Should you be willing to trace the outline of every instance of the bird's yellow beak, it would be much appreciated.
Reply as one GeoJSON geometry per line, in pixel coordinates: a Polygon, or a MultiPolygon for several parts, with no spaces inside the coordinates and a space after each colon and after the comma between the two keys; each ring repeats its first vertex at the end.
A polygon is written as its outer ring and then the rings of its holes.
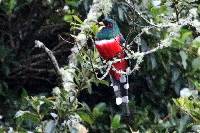
{"type": "Polygon", "coordinates": [[[105,26],[103,22],[99,22],[97,23],[101,26],[105,26]]]}
{"type": "Polygon", "coordinates": [[[103,22],[98,22],[99,28],[98,29],[99,31],[106,26],[105,25],[103,22]]]}

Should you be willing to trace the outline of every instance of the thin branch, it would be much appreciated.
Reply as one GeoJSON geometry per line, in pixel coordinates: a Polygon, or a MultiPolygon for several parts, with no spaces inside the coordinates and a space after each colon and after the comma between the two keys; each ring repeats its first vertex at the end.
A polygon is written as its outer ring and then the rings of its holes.
{"type": "Polygon", "coordinates": [[[58,36],[64,41],[71,44],[75,44],[71,42],[66,40],[67,39],[65,39],[60,35],[58,36]]]}
{"type": "Polygon", "coordinates": [[[36,68],[32,68],[30,67],[26,69],[29,71],[38,72],[39,73],[44,72],[55,73],[54,69],[50,69],[36,68]]]}
{"type": "Polygon", "coordinates": [[[57,61],[52,51],[47,48],[43,43],[37,40],[35,40],[35,45],[36,43],[35,47],[41,48],[45,51],[48,56],[50,60],[53,65],[54,69],[57,74],[59,78],[61,83],[62,83],[62,88],[64,88],[63,81],[64,83],[63,78],[63,76],[61,72],[60,73],[60,69],[57,61]]]}
{"type": "MultiPolygon", "coordinates": [[[[179,11],[175,0],[173,0],[174,9],[176,14],[176,22],[180,21],[179,20],[179,14],[180,12],[179,11]]],[[[178,2],[178,1],[177,0],[177,2],[178,2]]]]}

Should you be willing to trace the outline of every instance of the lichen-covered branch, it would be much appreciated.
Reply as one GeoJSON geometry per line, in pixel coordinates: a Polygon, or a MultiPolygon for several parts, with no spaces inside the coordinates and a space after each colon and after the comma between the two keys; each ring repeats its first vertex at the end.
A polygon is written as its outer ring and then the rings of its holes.
{"type": "MultiPolygon", "coordinates": [[[[68,60],[69,60],[68,69],[64,70],[63,73],[64,71],[63,75],[65,79],[64,80],[64,87],[71,90],[72,91],[76,93],[76,91],[73,91],[76,89],[73,83],[73,79],[74,77],[73,73],[75,73],[75,69],[77,65],[77,58],[76,60],[77,54],[78,54],[80,49],[85,45],[86,45],[87,41],[87,37],[85,33],[84,33],[93,23],[97,21],[97,20],[102,14],[106,15],[111,11],[112,5],[112,1],[110,0],[93,0],[93,3],[88,14],[87,13],[87,17],[84,21],[81,27],[81,32],[75,37],[76,39],[76,44],[71,50],[71,55],[69,55],[68,60]]],[[[74,126],[70,128],[75,128],[77,124],[78,125],[80,124],[78,123],[73,123],[74,126]]],[[[74,121],[72,120],[71,120],[72,122],[74,121]]]]}
{"type": "Polygon", "coordinates": [[[44,43],[41,42],[37,40],[35,40],[35,45],[36,43],[35,47],[41,48],[44,49],[45,52],[48,56],[50,60],[53,65],[55,71],[59,78],[61,85],[62,88],[64,88],[63,83],[64,82],[62,74],[60,71],[60,69],[57,61],[52,51],[47,48],[44,44],[44,43]]]}

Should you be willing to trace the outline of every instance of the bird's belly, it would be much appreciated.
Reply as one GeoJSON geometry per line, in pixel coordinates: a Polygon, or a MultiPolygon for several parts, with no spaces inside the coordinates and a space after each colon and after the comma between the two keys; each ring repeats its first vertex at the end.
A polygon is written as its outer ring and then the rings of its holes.
{"type": "MultiPolygon", "coordinates": [[[[123,53],[121,54],[120,54],[118,58],[122,59],[120,62],[114,63],[112,64],[112,68],[114,67],[116,70],[120,71],[124,71],[125,73],[127,66],[128,68],[128,64],[127,60],[123,59],[124,58],[125,58],[125,54],[123,53]]],[[[114,79],[119,80],[121,76],[121,74],[112,69],[111,68],[109,72],[111,74],[114,79]]]]}
{"type": "MultiPolygon", "coordinates": [[[[123,49],[121,45],[120,44],[120,37],[116,37],[116,38],[108,40],[105,40],[95,41],[96,45],[96,47],[99,53],[102,58],[108,61],[108,60],[112,60],[115,56],[116,57],[123,60],[120,60],[122,61],[113,64],[112,67],[113,67],[117,70],[120,70],[125,71],[128,66],[128,64],[127,60],[123,59],[125,56],[125,52],[124,54],[123,49]]],[[[110,72],[110,73],[113,77],[114,78],[118,80],[121,76],[121,74],[120,74],[115,71],[111,69],[110,72]]]]}

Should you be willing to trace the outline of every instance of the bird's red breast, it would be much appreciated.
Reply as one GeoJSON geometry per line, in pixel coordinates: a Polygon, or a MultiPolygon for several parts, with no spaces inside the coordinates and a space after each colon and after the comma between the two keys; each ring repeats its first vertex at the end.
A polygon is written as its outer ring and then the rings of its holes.
{"type": "MultiPolygon", "coordinates": [[[[127,60],[122,59],[125,57],[125,52],[124,54],[123,49],[120,43],[121,36],[120,35],[112,39],[107,40],[103,40],[95,41],[96,45],[96,47],[101,57],[106,60],[106,61],[111,60],[115,57],[123,60],[119,62],[113,64],[112,67],[116,68],[114,69],[125,71],[128,66],[128,64],[127,60]]],[[[109,73],[116,79],[119,80],[121,76],[121,74],[120,74],[115,71],[111,69],[109,73]]]]}

